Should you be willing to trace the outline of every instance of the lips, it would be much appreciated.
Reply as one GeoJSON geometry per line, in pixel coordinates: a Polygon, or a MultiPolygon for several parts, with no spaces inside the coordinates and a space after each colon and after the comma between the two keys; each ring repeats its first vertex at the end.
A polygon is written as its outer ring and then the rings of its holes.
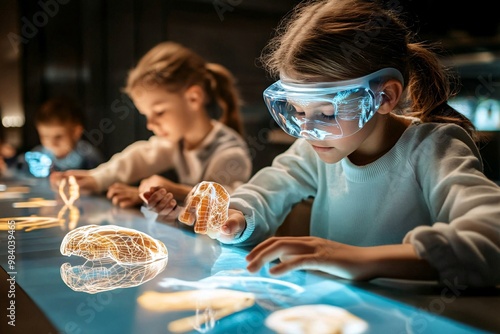
{"type": "Polygon", "coordinates": [[[312,145],[313,149],[317,152],[319,153],[322,152],[327,152],[333,149],[333,147],[324,147],[320,146],[312,145]]]}

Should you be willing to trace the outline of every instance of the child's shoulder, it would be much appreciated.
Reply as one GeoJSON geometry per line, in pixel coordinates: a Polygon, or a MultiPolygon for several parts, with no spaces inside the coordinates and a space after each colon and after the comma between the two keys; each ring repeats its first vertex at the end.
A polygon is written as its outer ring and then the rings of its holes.
{"type": "Polygon", "coordinates": [[[472,138],[465,129],[456,124],[452,123],[420,122],[417,121],[412,123],[404,133],[400,141],[402,146],[406,146],[406,150],[415,152],[416,151],[424,151],[428,153],[431,151],[442,152],[450,152],[455,149],[460,149],[467,146],[475,155],[479,154],[476,144],[472,138]]]}
{"type": "Polygon", "coordinates": [[[426,122],[414,121],[408,128],[406,132],[412,136],[417,142],[433,140],[437,140],[441,142],[444,140],[458,139],[464,141],[474,143],[471,137],[464,128],[454,123],[448,123],[426,122]]]}

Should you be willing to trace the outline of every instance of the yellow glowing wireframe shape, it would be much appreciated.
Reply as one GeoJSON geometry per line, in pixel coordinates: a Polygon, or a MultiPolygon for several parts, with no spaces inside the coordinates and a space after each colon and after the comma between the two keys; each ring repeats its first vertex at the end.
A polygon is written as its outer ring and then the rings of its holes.
{"type": "Polygon", "coordinates": [[[107,225],[103,226],[93,225],[88,225],[77,228],[69,232],[64,238],[61,244],[60,249],[61,254],[68,256],[74,255],[83,257],[90,261],[103,260],[111,260],[123,265],[132,264],[144,264],[168,257],[168,252],[166,247],[161,241],[157,240],[142,232],[136,230],[114,225],[107,225]]]}
{"type": "Polygon", "coordinates": [[[70,175],[67,179],[65,178],[62,179],[59,185],[59,194],[63,201],[67,206],[72,206],[75,201],[80,197],[79,188],[79,186],[74,176],[70,175]],[[66,194],[66,185],[68,185],[68,191],[69,199],[66,194]]]}
{"type": "Polygon", "coordinates": [[[342,308],[330,305],[322,304],[314,304],[312,305],[305,305],[297,306],[276,311],[267,317],[265,321],[266,326],[279,334],[287,334],[291,333],[300,334],[334,334],[338,333],[359,334],[364,333],[368,328],[368,323],[362,319],[342,308]]]}
{"type": "Polygon", "coordinates": [[[58,201],[54,200],[49,200],[42,198],[31,198],[27,201],[21,202],[14,202],[12,206],[15,208],[32,208],[49,207],[56,206],[58,201]]]}
{"type": "Polygon", "coordinates": [[[9,230],[9,221],[15,221],[15,230],[24,230],[27,232],[37,229],[46,228],[56,227],[61,225],[60,219],[53,217],[47,217],[29,216],[26,217],[12,217],[0,218],[0,230],[9,230]]]}
{"type": "Polygon", "coordinates": [[[133,265],[123,265],[115,263],[111,264],[99,261],[86,261],[83,265],[73,266],[69,263],[65,263],[61,266],[60,271],[61,277],[65,284],[73,290],[93,294],[120,288],[127,288],[140,285],[152,279],[165,269],[167,264],[168,258],[164,258],[147,264],[133,265]]]}
{"type": "Polygon", "coordinates": [[[145,293],[138,298],[138,302],[140,306],[150,311],[158,312],[195,311],[195,315],[173,321],[168,326],[168,331],[175,333],[182,333],[195,330],[201,333],[207,332],[214,328],[217,320],[255,305],[255,295],[251,293],[227,289],[202,289],[200,290],[179,291],[164,293],[149,291],[145,293]]]}
{"type": "Polygon", "coordinates": [[[215,182],[203,181],[194,187],[188,198],[186,206],[179,215],[178,220],[186,224],[191,225],[195,224],[194,229],[195,233],[207,234],[211,237],[215,237],[218,233],[221,226],[228,218],[228,209],[230,196],[226,189],[221,185],[215,182]]]}

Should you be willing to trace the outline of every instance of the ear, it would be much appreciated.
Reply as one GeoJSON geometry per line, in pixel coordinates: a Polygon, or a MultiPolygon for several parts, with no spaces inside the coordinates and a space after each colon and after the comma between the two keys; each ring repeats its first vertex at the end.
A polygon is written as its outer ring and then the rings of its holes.
{"type": "Polygon", "coordinates": [[[391,112],[395,108],[399,101],[403,92],[403,88],[402,84],[397,80],[393,79],[386,82],[383,87],[383,92],[382,101],[380,106],[377,112],[381,114],[387,114],[391,112]]]}
{"type": "Polygon", "coordinates": [[[185,100],[190,108],[191,109],[197,110],[202,109],[205,103],[205,92],[201,86],[197,85],[193,85],[185,90],[184,95],[185,100]]]}
{"type": "Polygon", "coordinates": [[[78,124],[79,125],[74,125],[73,130],[73,140],[76,142],[80,139],[83,133],[83,129],[84,130],[82,125],[78,124]]]}

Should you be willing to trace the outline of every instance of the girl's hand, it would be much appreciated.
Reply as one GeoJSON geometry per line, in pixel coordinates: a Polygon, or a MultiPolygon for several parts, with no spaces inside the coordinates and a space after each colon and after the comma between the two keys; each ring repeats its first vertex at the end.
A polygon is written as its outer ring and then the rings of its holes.
{"type": "Polygon", "coordinates": [[[176,184],[175,183],[165,178],[158,175],[153,175],[151,176],[146,178],[141,181],[139,185],[139,192],[142,193],[148,192],[153,187],[161,188],[165,188],[167,191],[171,192],[172,185],[176,184]]]}
{"type": "Polygon", "coordinates": [[[228,209],[228,218],[226,222],[221,226],[220,231],[218,238],[221,242],[228,241],[232,240],[241,236],[246,228],[246,221],[243,213],[237,210],[232,209],[228,209]]]}
{"type": "Polygon", "coordinates": [[[176,218],[182,209],[182,208],[178,206],[176,201],[174,198],[172,193],[168,192],[165,188],[157,187],[151,187],[147,192],[141,193],[141,197],[147,205],[147,208],[161,216],[164,216],[163,219],[176,218]]]}
{"type": "Polygon", "coordinates": [[[113,204],[122,208],[126,208],[138,206],[142,203],[142,199],[140,197],[138,188],[130,186],[120,183],[115,183],[110,186],[107,192],[107,198],[110,199],[113,204]]]}
{"type": "Polygon", "coordinates": [[[280,275],[292,270],[304,269],[317,270],[325,272],[342,278],[354,280],[367,280],[372,278],[372,265],[369,265],[367,259],[369,248],[352,246],[316,237],[273,237],[256,246],[246,257],[248,264],[247,269],[251,272],[257,272],[266,263],[279,259],[281,263],[277,264],[269,270],[271,274],[280,275]]]}

